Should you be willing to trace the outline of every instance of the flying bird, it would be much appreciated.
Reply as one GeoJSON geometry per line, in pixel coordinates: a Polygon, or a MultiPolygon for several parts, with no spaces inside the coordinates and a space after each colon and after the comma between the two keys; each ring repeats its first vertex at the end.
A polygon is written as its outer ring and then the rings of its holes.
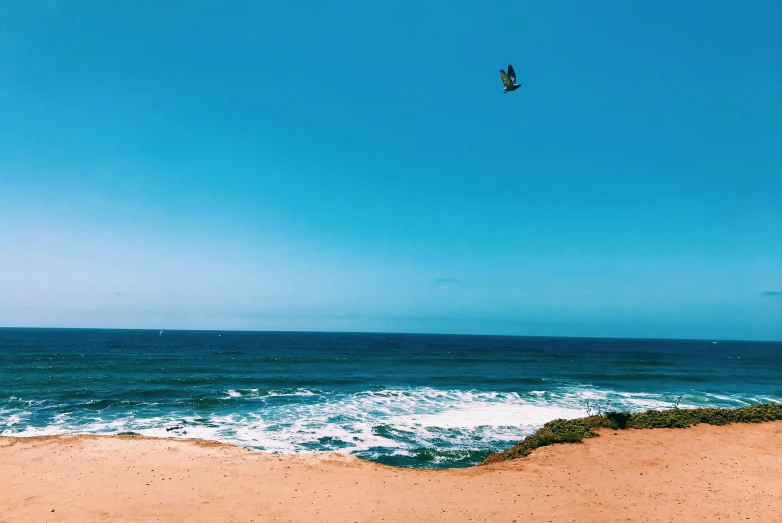
{"type": "Polygon", "coordinates": [[[509,64],[507,74],[502,68],[500,71],[501,78],[504,85],[503,94],[518,89],[522,85],[516,83],[516,75],[512,65],[509,64]]]}

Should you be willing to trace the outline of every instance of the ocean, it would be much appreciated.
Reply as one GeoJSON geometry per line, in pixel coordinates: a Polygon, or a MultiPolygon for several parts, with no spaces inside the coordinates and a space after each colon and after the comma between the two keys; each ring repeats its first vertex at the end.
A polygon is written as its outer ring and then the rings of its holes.
{"type": "Polygon", "coordinates": [[[277,454],[335,450],[385,464],[408,467],[462,467],[477,464],[490,453],[505,449],[552,419],[580,417],[595,409],[636,411],[674,407],[737,407],[759,402],[782,402],[782,343],[619,339],[596,339],[431,335],[175,331],[35,329],[0,329],[0,436],[138,433],[157,437],[211,439],[277,454]]]}

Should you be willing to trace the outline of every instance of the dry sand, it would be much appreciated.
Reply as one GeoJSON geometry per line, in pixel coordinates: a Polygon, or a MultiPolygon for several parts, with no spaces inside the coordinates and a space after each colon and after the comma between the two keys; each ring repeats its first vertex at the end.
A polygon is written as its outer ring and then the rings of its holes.
{"type": "Polygon", "coordinates": [[[485,467],[445,470],[412,470],[384,467],[342,455],[276,456],[210,442],[120,437],[72,436],[32,438],[0,438],[0,521],[10,523],[57,521],[78,522],[240,522],[291,521],[302,522],[553,521],[597,522],[616,521],[721,521],[782,522],[782,421],[757,425],[741,424],[722,427],[703,425],[688,429],[607,431],[581,445],[559,445],[538,449],[528,458],[485,467]]]}

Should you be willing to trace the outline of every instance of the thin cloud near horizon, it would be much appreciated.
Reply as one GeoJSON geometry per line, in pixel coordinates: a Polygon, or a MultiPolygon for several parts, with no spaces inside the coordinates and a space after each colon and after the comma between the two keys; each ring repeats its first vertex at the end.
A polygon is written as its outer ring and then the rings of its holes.
{"type": "Polygon", "coordinates": [[[460,280],[455,278],[438,278],[434,280],[437,283],[442,283],[455,284],[460,283],[460,280]]]}

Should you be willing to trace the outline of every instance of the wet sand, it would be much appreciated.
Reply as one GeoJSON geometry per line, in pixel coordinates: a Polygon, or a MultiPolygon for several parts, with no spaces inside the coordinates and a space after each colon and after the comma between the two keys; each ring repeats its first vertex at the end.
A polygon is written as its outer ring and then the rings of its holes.
{"type": "Polygon", "coordinates": [[[211,442],[110,436],[65,436],[30,438],[0,438],[0,523],[43,522],[370,522],[488,521],[492,522],[721,521],[782,522],[782,422],[718,427],[703,425],[687,429],[601,431],[601,436],[579,445],[558,445],[539,449],[527,458],[489,466],[446,470],[414,470],[385,467],[338,454],[277,456],[211,442]]]}

